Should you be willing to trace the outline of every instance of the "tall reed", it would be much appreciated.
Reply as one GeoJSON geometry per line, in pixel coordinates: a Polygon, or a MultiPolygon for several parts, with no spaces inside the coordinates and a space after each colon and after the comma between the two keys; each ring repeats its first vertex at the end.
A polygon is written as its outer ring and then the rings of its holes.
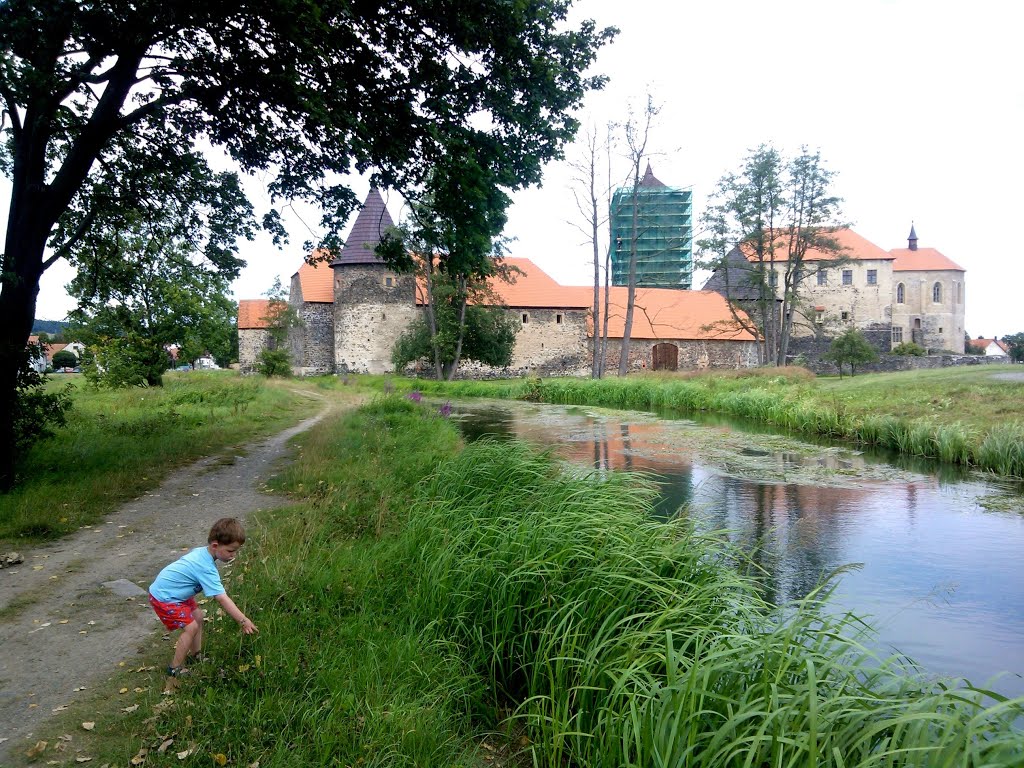
{"type": "Polygon", "coordinates": [[[963,765],[1020,766],[1024,760],[1024,737],[1012,722],[1024,715],[1024,704],[953,681],[926,682],[905,660],[876,658],[857,642],[858,620],[835,616],[827,610],[827,588],[785,611],[767,605],[733,565],[738,556],[713,537],[698,535],[683,522],[664,524],[651,519],[652,488],[615,474],[561,475],[551,459],[517,444],[480,442],[445,464],[422,487],[404,546],[409,570],[422,575],[411,606],[420,624],[462,648],[469,665],[488,680],[497,703],[513,702],[530,735],[536,766],[914,766],[963,765]]]}

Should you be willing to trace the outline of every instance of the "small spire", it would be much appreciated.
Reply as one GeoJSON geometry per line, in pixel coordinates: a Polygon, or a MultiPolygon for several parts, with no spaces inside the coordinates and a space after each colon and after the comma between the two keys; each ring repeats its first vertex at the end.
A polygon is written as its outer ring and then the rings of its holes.
{"type": "Polygon", "coordinates": [[[917,249],[918,238],[916,234],[913,222],[912,223],[910,233],[908,237],[908,246],[909,250],[916,251],[917,249]]]}
{"type": "Polygon", "coordinates": [[[654,176],[650,161],[648,161],[646,171],[640,182],[640,187],[664,187],[665,185],[654,176]]]}

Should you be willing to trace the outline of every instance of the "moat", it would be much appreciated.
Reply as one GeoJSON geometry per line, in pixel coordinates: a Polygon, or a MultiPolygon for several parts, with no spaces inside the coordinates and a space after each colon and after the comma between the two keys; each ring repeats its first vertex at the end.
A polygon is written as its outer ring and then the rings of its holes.
{"type": "Polygon", "coordinates": [[[703,531],[718,531],[749,552],[762,571],[765,591],[779,604],[805,596],[829,574],[851,565],[837,580],[832,608],[868,618],[878,632],[870,643],[882,653],[899,652],[915,660],[929,674],[960,677],[1010,696],[1024,696],[1024,576],[1019,569],[1024,546],[1024,486],[921,461],[865,453],[848,446],[765,433],[719,419],[693,419],[633,412],[500,401],[455,402],[453,415],[468,440],[490,435],[502,439],[517,438],[552,449],[563,460],[595,468],[644,472],[661,490],[656,515],[689,514],[703,531]]]}

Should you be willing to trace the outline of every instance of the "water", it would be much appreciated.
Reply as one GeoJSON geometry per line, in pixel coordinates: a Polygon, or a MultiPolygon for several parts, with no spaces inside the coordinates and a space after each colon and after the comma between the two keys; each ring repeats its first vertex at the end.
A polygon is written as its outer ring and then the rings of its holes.
{"type": "Polygon", "coordinates": [[[655,513],[668,518],[682,509],[704,529],[727,531],[728,537],[748,550],[765,571],[765,587],[778,604],[805,596],[834,570],[856,563],[838,579],[833,606],[869,618],[877,630],[876,648],[909,656],[931,674],[960,677],[1013,697],[1024,693],[1024,488],[931,463],[865,454],[843,446],[757,432],[719,419],[703,421],[588,408],[487,401],[457,403],[453,414],[468,440],[485,435],[520,438],[553,449],[564,460],[604,469],[647,472],[663,490],[655,513]]]}

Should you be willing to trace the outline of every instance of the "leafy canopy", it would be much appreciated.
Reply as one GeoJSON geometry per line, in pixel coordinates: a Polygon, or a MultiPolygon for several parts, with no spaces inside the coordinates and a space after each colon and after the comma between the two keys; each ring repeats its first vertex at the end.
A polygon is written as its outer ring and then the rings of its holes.
{"type": "Polygon", "coordinates": [[[849,364],[851,372],[851,376],[855,374],[855,366],[872,362],[878,359],[878,353],[859,330],[850,328],[833,340],[828,351],[823,356],[824,360],[834,362],[839,369],[841,378],[844,364],[849,364]]]}

